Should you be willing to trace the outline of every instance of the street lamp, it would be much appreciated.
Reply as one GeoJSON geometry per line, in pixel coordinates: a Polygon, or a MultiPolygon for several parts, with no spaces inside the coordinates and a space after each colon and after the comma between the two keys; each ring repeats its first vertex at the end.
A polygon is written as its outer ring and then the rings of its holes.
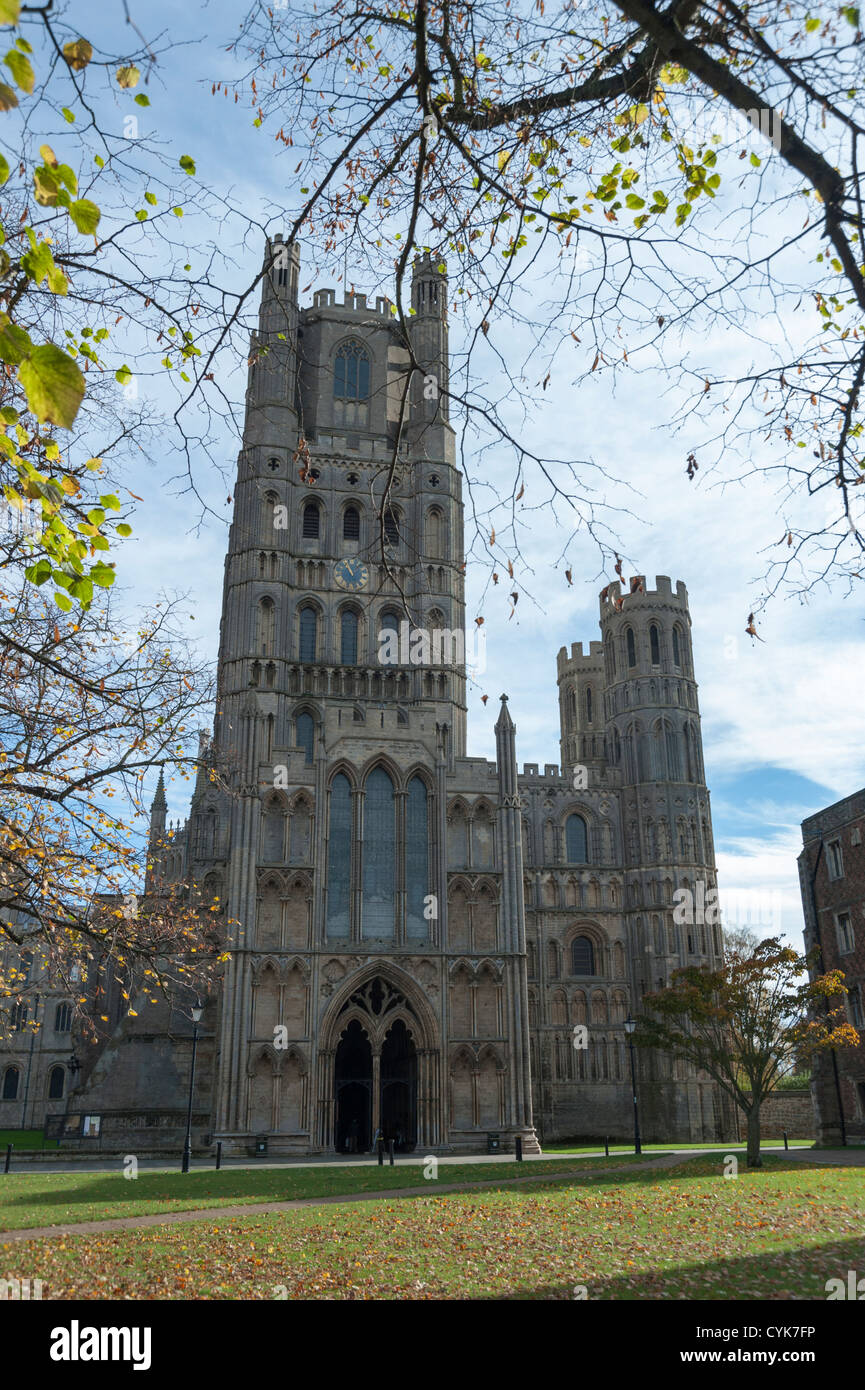
{"type": "Polygon", "coordinates": [[[642,1151],[640,1135],[635,1071],[634,1048],[632,1037],[636,1027],[636,1022],[629,1013],[628,1017],[624,1022],[624,1028],[627,1035],[629,1048],[634,1112],[634,1136],[635,1154],[640,1155],[642,1151]]]}
{"type": "Polygon", "coordinates": [[[182,1164],[182,1173],[188,1173],[190,1165],[191,1151],[191,1126],[193,1099],[193,1092],[198,1030],[198,1026],[203,1013],[203,1005],[199,998],[191,1010],[191,1014],[193,1022],[193,1040],[186,1131],[182,1164]]]}

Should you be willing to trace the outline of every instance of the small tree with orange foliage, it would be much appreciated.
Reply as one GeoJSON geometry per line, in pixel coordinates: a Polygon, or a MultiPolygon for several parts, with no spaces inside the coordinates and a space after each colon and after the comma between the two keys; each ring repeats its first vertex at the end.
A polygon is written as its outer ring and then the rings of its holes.
{"type": "Polygon", "coordinates": [[[713,970],[695,966],[674,971],[670,987],[644,997],[647,1013],[640,1015],[633,1039],[638,1046],[658,1048],[709,1074],[745,1113],[747,1125],[747,1167],[760,1167],[760,1115],[762,1103],[790,1062],[819,1050],[859,1045],[859,1037],[840,1007],[830,1008],[830,1000],[847,992],[842,971],[833,971],[808,979],[809,968],[815,965],[814,955],[802,956],[778,938],[769,938],[750,948],[728,949],[723,965],[713,970]]]}

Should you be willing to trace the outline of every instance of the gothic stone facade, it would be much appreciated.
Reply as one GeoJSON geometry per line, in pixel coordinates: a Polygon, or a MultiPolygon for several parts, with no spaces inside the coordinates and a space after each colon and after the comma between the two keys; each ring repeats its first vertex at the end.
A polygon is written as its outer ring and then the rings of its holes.
{"type": "MultiPolygon", "coordinates": [[[[318,290],[309,308],[298,307],[299,252],[276,237],[269,248],[258,335],[252,347],[245,430],[225,572],[217,716],[210,753],[224,770],[228,791],[201,778],[186,823],[168,826],[162,787],[153,806],[150,890],[183,879],[222,908],[232,954],[222,989],[204,1016],[210,1063],[200,1069],[195,1126],[240,1154],[266,1134],[271,1154],[367,1149],[379,1128],[404,1148],[477,1149],[496,1131],[504,1148],[562,1135],[627,1136],[634,1116],[623,1021],[677,964],[715,961],[721,944],[714,926],[678,927],[672,919],[673,890],[716,881],[685,585],[611,584],[601,595],[601,641],[559,652],[561,764],[517,768],[514,725],[504,695],[496,723],[496,763],[466,756],[466,677],[459,651],[437,661],[435,634],[464,631],[464,562],[461,482],[447,409],[447,283],[443,268],[419,259],[413,273],[411,345],[416,360],[384,522],[379,519],[396,441],[409,356],[387,300],[318,290]],[[433,651],[406,649],[416,630],[432,633],[433,651]],[[388,563],[381,564],[380,525],[384,524],[388,563]]],[[[155,1121],[137,1120],[140,1145],[156,1134],[156,1114],[177,1115],[188,1070],[188,1027],[173,1015],[170,1044],[144,1011],[113,1038],[77,1103],[122,1130],[130,1093],[155,1121]],[[156,1056],[161,1084],[148,1087],[148,1059],[156,1056]]],[[[643,1133],[655,1138],[714,1139],[730,1129],[713,1085],[660,1057],[638,1057],[643,1133]]]]}

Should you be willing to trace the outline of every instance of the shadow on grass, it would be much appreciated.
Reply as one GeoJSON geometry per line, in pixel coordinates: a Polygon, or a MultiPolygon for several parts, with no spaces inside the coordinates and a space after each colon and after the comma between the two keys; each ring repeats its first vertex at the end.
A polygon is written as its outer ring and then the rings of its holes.
{"type": "MultiPolygon", "coordinates": [[[[827,1301],[827,1280],[840,1279],[847,1288],[849,1270],[865,1269],[865,1236],[858,1238],[755,1253],[733,1259],[690,1263],[608,1277],[585,1279],[587,1301],[733,1301],[752,1302],[775,1301],[827,1301]]],[[[575,1300],[581,1286],[574,1280],[489,1296],[493,1301],[516,1300],[575,1300]]],[[[726,1345],[706,1339],[705,1345],[717,1349],[726,1345]]],[[[779,1352],[795,1345],[778,1343],[779,1352]]]]}

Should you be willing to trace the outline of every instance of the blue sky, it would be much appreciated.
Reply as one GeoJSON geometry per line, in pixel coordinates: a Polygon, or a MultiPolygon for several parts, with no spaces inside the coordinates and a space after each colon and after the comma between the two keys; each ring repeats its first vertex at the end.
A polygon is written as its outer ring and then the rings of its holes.
{"type": "MultiPolygon", "coordinates": [[[[858,707],[862,689],[862,610],[857,598],[817,589],[805,602],[777,599],[760,619],[761,641],[753,642],[743,628],[761,590],[766,547],[776,544],[782,527],[779,498],[765,477],[723,487],[721,474],[702,473],[691,483],[684,474],[689,426],[674,434],[669,423],[676,401],[675,382],[660,368],[611,382],[601,373],[574,391],[572,363],[558,360],[532,429],[549,452],[572,452],[609,470],[636,490],[613,489],[611,500],[627,509],[616,522],[627,574],[667,575],[688,585],[722,899],[729,920],[749,920],[763,932],[779,926],[798,942],[802,925],[795,860],[801,818],[860,787],[865,779],[858,707]]],[[[497,696],[506,690],[516,724],[519,762],[558,762],[556,655],[560,646],[598,638],[598,592],[609,579],[591,542],[579,538],[554,566],[566,536],[526,495],[523,578],[529,593],[510,622],[502,587],[483,599],[484,572],[469,566],[467,619],[484,614],[488,665],[469,701],[469,753],[493,757],[497,696]]],[[[271,129],[254,130],[250,108],[210,96],[210,82],[235,71],[226,49],[243,8],[220,0],[200,6],[154,0],[145,8],[132,1],[132,14],[150,39],[163,28],[191,43],[165,58],[147,88],[152,105],[145,114],[170,152],[192,154],[202,178],[266,220],[275,208],[271,231],[288,224],[300,201],[289,158],[276,155],[271,129]]],[[[215,655],[228,513],[226,482],[202,462],[199,480],[221,518],[199,526],[193,503],[168,483],[175,466],[168,450],[143,462],[134,489],[145,497],[134,518],[135,536],[118,551],[119,571],[128,602],[149,602],[165,588],[189,592],[188,618],[206,655],[215,655]]],[[[126,42],[120,9],[72,4],[83,31],[98,18],[100,41],[107,47],[126,42]]],[[[748,350],[747,324],[706,344],[711,356],[745,362],[748,350]]],[[[240,281],[258,270],[260,248],[226,245],[240,281]]],[[[467,461],[470,476],[495,479],[506,464],[493,453],[467,461]]],[[[528,337],[508,345],[532,382],[538,378],[528,337]]],[[[169,788],[170,815],[186,815],[188,783],[169,788]]],[[[222,368],[236,397],[246,369],[240,360],[222,368]]],[[[238,442],[227,429],[219,448],[231,473],[238,442]]],[[[112,119],[131,108],[125,96],[112,119]]],[[[315,284],[336,283],[336,271],[315,284]]],[[[358,279],[359,291],[377,288],[358,279]]]]}

